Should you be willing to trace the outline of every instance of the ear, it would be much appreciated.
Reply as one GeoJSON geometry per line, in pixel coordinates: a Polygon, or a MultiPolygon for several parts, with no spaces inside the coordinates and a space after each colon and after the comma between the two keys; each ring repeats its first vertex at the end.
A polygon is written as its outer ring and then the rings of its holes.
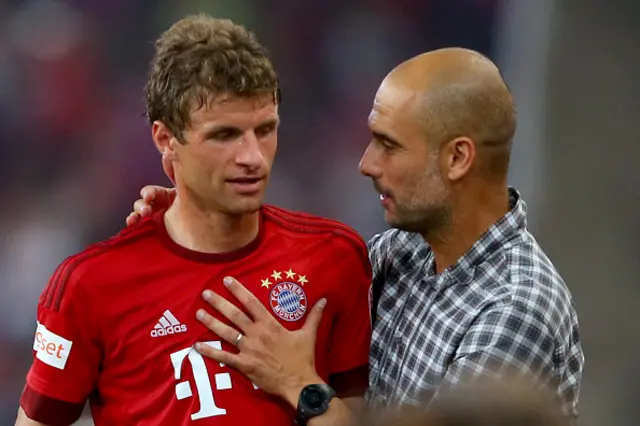
{"type": "Polygon", "coordinates": [[[162,156],[162,164],[163,170],[175,187],[175,178],[174,161],[178,160],[178,155],[176,149],[180,143],[174,135],[165,124],[160,121],[155,121],[152,126],[152,136],[156,147],[162,156]]]}
{"type": "Polygon", "coordinates": [[[469,137],[460,137],[452,140],[444,145],[446,162],[445,167],[447,177],[451,181],[456,181],[468,174],[472,167],[476,156],[476,148],[474,143],[469,137]]]}
{"type": "Polygon", "coordinates": [[[164,156],[162,158],[162,166],[166,176],[167,176],[174,186],[176,185],[175,172],[174,165],[173,161],[169,160],[164,156]]]}
{"type": "Polygon", "coordinates": [[[164,165],[165,162],[172,162],[177,160],[177,155],[176,148],[179,143],[176,137],[164,123],[160,121],[155,121],[152,125],[152,137],[156,147],[162,156],[164,165]]]}

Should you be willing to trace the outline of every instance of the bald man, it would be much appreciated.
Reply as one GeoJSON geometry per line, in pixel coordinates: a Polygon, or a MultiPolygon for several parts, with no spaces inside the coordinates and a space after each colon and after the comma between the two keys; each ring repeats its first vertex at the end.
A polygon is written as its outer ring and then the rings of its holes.
{"type": "MultiPolygon", "coordinates": [[[[386,76],[377,92],[369,119],[372,138],[360,162],[360,172],[371,178],[379,194],[387,223],[393,228],[370,239],[369,252],[374,274],[372,311],[374,323],[370,356],[370,377],[366,403],[373,409],[409,404],[425,406],[452,387],[482,377],[499,377],[507,370],[535,376],[539,383],[552,389],[567,416],[575,420],[584,359],[580,341],[577,317],[569,290],[526,226],[526,205],[517,191],[506,184],[511,146],[516,127],[516,115],[513,99],[497,67],[483,55],[466,49],[450,48],[425,53],[402,63],[386,76]]],[[[173,190],[152,186],[145,187],[126,223],[131,223],[172,202],[173,190]]]]}

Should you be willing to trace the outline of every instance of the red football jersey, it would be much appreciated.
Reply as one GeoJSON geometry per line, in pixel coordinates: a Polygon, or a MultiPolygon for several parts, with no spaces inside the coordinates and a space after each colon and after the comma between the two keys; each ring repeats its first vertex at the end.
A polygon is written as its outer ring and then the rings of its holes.
{"type": "Polygon", "coordinates": [[[200,307],[229,323],[201,299],[202,290],[211,289],[234,302],[234,298],[221,282],[225,276],[233,276],[251,290],[282,325],[291,330],[301,328],[309,310],[323,296],[328,302],[319,328],[316,349],[317,373],[343,396],[363,395],[367,385],[370,321],[368,299],[371,274],[365,243],[353,230],[337,222],[270,206],[261,208],[259,236],[251,243],[238,251],[222,254],[208,254],[191,251],[174,243],[166,232],[163,212],[144,220],[109,240],[68,258],[57,269],[40,298],[33,362],[20,404],[30,418],[48,424],[69,424],[79,416],[85,401],[89,400],[95,425],[217,425],[291,425],[296,412],[288,404],[263,392],[237,371],[198,354],[192,347],[197,341],[230,351],[237,350],[196,321],[195,314],[200,307]]]}

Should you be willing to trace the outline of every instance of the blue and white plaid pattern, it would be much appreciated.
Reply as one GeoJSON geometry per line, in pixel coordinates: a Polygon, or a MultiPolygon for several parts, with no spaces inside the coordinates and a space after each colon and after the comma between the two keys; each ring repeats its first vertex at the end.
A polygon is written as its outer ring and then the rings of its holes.
{"type": "Polygon", "coordinates": [[[526,228],[526,206],[516,190],[509,188],[512,210],[486,232],[458,262],[439,275],[435,275],[433,254],[420,235],[397,230],[389,230],[372,238],[369,249],[374,275],[383,274],[384,284],[377,310],[377,319],[373,332],[370,359],[371,368],[370,387],[366,396],[369,406],[374,409],[403,404],[425,404],[439,392],[454,384],[473,378],[513,369],[536,376],[553,389],[557,389],[557,395],[566,414],[577,418],[579,390],[584,358],[580,342],[577,317],[569,290],[550,261],[526,228]]]}

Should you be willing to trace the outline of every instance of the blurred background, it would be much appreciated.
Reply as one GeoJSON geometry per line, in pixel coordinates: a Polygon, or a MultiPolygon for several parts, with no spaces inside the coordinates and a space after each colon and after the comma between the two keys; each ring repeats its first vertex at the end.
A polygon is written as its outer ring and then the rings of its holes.
{"type": "Polygon", "coordinates": [[[0,213],[0,425],[12,425],[31,356],[37,297],[57,264],[67,256],[120,230],[143,184],[167,184],[143,114],[142,89],[155,38],[181,16],[201,11],[232,19],[254,30],[270,51],[281,81],[284,98],[279,152],[268,201],[284,206],[346,221],[367,237],[385,228],[376,194],[368,181],[357,174],[357,163],[369,139],[366,120],[378,83],[398,63],[423,51],[446,46],[462,46],[482,51],[498,63],[514,93],[520,113],[510,178],[529,203],[530,227],[571,288],[580,317],[586,362],[581,401],[582,425],[639,425],[640,323],[634,313],[640,300],[640,263],[636,246],[640,233],[640,172],[635,169],[640,153],[636,126],[640,119],[640,2],[633,0],[305,0],[0,0],[0,178],[3,184],[0,213]]]}

